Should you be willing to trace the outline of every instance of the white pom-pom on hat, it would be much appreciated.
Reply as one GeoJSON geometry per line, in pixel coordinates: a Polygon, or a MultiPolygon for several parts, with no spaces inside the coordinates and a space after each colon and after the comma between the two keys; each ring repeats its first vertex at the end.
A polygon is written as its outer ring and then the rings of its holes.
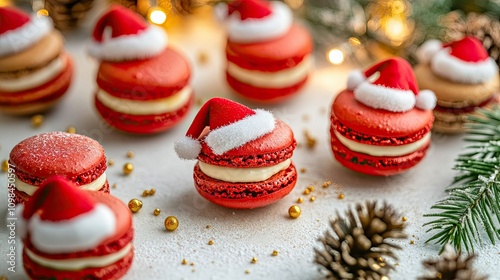
{"type": "Polygon", "coordinates": [[[353,90],[358,87],[361,83],[367,80],[367,79],[363,73],[359,70],[354,70],[352,71],[351,71],[348,77],[347,84],[347,89],[352,90],[353,90]]]}
{"type": "Polygon", "coordinates": [[[197,140],[193,138],[187,136],[183,136],[178,140],[174,143],[174,148],[177,154],[180,158],[188,160],[192,160],[196,159],[201,151],[202,147],[200,142],[197,140]]]}
{"type": "Polygon", "coordinates": [[[437,99],[433,91],[429,90],[421,90],[416,97],[416,107],[423,110],[432,110],[436,107],[437,99]]]}
{"type": "Polygon", "coordinates": [[[427,41],[423,44],[417,49],[416,55],[420,63],[427,63],[431,60],[433,56],[443,48],[443,43],[438,40],[433,39],[427,41]]]}

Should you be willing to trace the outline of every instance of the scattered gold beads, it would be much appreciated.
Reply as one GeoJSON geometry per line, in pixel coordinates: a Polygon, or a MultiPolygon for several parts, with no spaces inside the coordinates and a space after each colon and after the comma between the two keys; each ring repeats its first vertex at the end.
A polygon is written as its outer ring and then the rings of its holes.
{"type": "Polygon", "coordinates": [[[198,60],[199,64],[201,64],[202,65],[207,63],[209,59],[209,56],[204,52],[200,52],[198,55],[198,60]]]}
{"type": "Polygon", "coordinates": [[[302,203],[303,202],[303,198],[301,197],[300,196],[297,200],[297,203],[302,203]]]}
{"type": "Polygon", "coordinates": [[[308,130],[305,130],[304,133],[304,135],[306,139],[306,144],[309,149],[311,149],[315,147],[317,142],[316,138],[312,136],[308,130]]]}
{"type": "Polygon", "coordinates": [[[123,171],[124,175],[130,175],[134,169],[134,167],[132,163],[126,163],[123,167],[123,171]]]}
{"type": "Polygon", "coordinates": [[[160,215],[161,211],[159,208],[155,208],[157,209],[154,209],[153,214],[156,216],[160,215]]]}
{"type": "Polygon", "coordinates": [[[273,256],[278,256],[279,252],[277,250],[273,250],[272,255],[273,256]]]}
{"type": "Polygon", "coordinates": [[[214,241],[213,240],[209,240],[208,243],[208,245],[213,245],[214,243],[214,241]]]}
{"type": "Polygon", "coordinates": [[[256,262],[257,264],[258,260],[256,257],[253,257],[251,261],[251,263],[255,264],[256,262]]]}
{"type": "Polygon", "coordinates": [[[313,196],[311,197],[310,198],[311,203],[312,202],[315,201],[316,198],[313,196]]]}
{"type": "Polygon", "coordinates": [[[303,192],[304,195],[308,195],[310,192],[310,190],[309,189],[305,189],[303,192]]]}
{"type": "Polygon", "coordinates": [[[133,158],[134,156],[134,152],[132,151],[128,151],[126,155],[127,158],[133,158]]]}
{"type": "Polygon", "coordinates": [[[115,162],[114,161],[113,159],[109,159],[108,162],[108,166],[113,166],[115,162]]]}
{"type": "Polygon", "coordinates": [[[414,245],[413,244],[416,242],[414,240],[410,240],[410,244],[414,245]]]}
{"type": "Polygon", "coordinates": [[[190,266],[194,266],[195,264],[196,263],[192,262],[191,261],[190,266]]]}
{"type": "Polygon", "coordinates": [[[211,227],[212,226],[208,225],[207,224],[206,229],[210,229],[211,227]]]}
{"type": "Polygon", "coordinates": [[[245,272],[245,274],[250,274],[250,270],[247,269],[245,272]]]}
{"type": "Polygon", "coordinates": [[[165,219],[164,223],[164,227],[165,225],[166,230],[171,231],[175,231],[178,227],[179,223],[177,218],[174,216],[169,216],[165,219]]]}
{"type": "Polygon", "coordinates": [[[301,210],[299,206],[295,205],[293,205],[289,208],[288,212],[290,217],[294,219],[298,218],[301,214],[301,210]]]}
{"type": "Polygon", "coordinates": [[[9,168],[9,164],[8,160],[4,160],[3,162],[2,160],[1,169],[4,172],[8,172],[9,168]]]}
{"type": "Polygon", "coordinates": [[[32,127],[36,128],[40,127],[43,124],[44,120],[44,116],[40,114],[38,114],[31,117],[31,123],[32,127]]]}
{"type": "Polygon", "coordinates": [[[156,190],[157,189],[152,188],[150,189],[148,194],[151,196],[155,194],[156,190]]]}
{"type": "Polygon", "coordinates": [[[306,171],[306,168],[300,168],[300,173],[306,173],[307,169],[306,171]]]}
{"type": "Polygon", "coordinates": [[[403,222],[405,222],[409,219],[405,216],[403,216],[402,219],[403,222]]]}
{"type": "Polygon", "coordinates": [[[323,188],[327,188],[331,185],[331,181],[325,181],[322,185],[323,188]]]}
{"type": "Polygon", "coordinates": [[[135,199],[131,199],[128,204],[129,209],[134,213],[136,213],[141,209],[143,204],[141,200],[137,199],[133,198],[135,199]]]}
{"type": "Polygon", "coordinates": [[[145,197],[149,195],[149,191],[148,190],[144,190],[142,194],[142,197],[145,197]]]}
{"type": "Polygon", "coordinates": [[[181,263],[183,265],[187,265],[188,263],[189,262],[185,259],[183,259],[181,263]]]}
{"type": "Polygon", "coordinates": [[[342,193],[339,193],[338,195],[338,199],[344,199],[345,197],[346,196],[342,193]]]}
{"type": "Polygon", "coordinates": [[[315,189],[313,185],[309,185],[307,188],[310,192],[314,192],[315,189]]]}
{"type": "Polygon", "coordinates": [[[112,188],[117,188],[117,183],[114,183],[112,186],[112,188]]]}
{"type": "Polygon", "coordinates": [[[68,128],[67,126],[66,132],[72,134],[76,134],[77,131],[75,127],[71,126],[69,126],[68,128]]]}

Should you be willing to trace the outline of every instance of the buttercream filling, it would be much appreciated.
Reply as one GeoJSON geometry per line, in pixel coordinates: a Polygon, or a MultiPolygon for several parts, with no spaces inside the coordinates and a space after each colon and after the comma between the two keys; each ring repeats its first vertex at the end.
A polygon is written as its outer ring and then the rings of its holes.
{"type": "Polygon", "coordinates": [[[143,101],[132,100],[119,98],[111,95],[102,89],[99,89],[97,93],[97,99],[105,106],[117,112],[126,114],[137,115],[142,115],[161,114],[176,111],[183,107],[189,100],[192,92],[191,87],[187,86],[174,94],[165,98],[143,101]]]}
{"type": "Polygon", "coordinates": [[[203,173],[212,178],[227,182],[237,183],[254,182],[258,182],[267,180],[275,174],[279,172],[288,168],[291,163],[291,159],[288,159],[275,165],[263,167],[248,168],[244,168],[226,167],[213,165],[200,161],[198,162],[200,168],[203,173]]]}
{"type": "MultiPolygon", "coordinates": [[[[97,191],[101,189],[105,183],[107,178],[105,173],[102,174],[102,175],[95,180],[90,183],[83,185],[79,186],[80,189],[93,191],[97,191]]],[[[16,175],[15,180],[15,187],[20,191],[22,191],[31,196],[39,187],[40,186],[35,186],[24,182],[20,180],[19,180],[16,175]]]]}
{"type": "Polygon", "coordinates": [[[0,79],[0,90],[10,92],[16,92],[37,87],[44,84],[48,82],[54,78],[62,72],[65,67],[67,63],[66,59],[60,55],[46,66],[36,71],[25,76],[20,77],[15,79],[0,79]]]}
{"type": "Polygon", "coordinates": [[[312,67],[313,61],[310,56],[306,56],[301,62],[294,67],[275,72],[266,72],[250,70],[242,68],[233,63],[228,62],[227,71],[231,76],[240,81],[255,86],[265,88],[280,88],[295,85],[306,78],[312,67]]]}
{"type": "Polygon", "coordinates": [[[89,267],[104,267],[114,263],[120,260],[129,254],[133,247],[131,243],[129,243],[120,250],[114,253],[106,255],[95,257],[91,257],[71,259],[49,259],[38,255],[26,248],[25,247],[25,251],[28,257],[33,261],[45,267],[54,268],[52,269],[71,271],[80,270],[89,267]]]}
{"type": "Polygon", "coordinates": [[[345,137],[336,131],[334,131],[335,135],[342,144],[352,151],[361,153],[373,156],[400,156],[409,154],[414,152],[418,150],[423,147],[430,141],[431,133],[427,133],[427,134],[417,141],[409,144],[394,146],[384,146],[370,145],[356,142],[345,137]]]}

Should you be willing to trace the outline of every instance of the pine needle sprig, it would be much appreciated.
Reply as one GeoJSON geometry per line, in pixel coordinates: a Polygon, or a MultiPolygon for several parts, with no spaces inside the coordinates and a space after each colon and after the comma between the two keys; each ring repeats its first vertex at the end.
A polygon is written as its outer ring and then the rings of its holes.
{"type": "Polygon", "coordinates": [[[497,227],[500,223],[500,111],[497,107],[490,111],[482,110],[479,115],[470,118],[471,123],[465,141],[473,143],[465,148],[465,152],[458,156],[454,169],[461,172],[454,178],[452,184],[445,189],[449,196],[430,207],[437,212],[423,215],[432,219],[432,220],[424,224],[428,232],[435,232],[426,242],[433,242],[442,246],[441,253],[447,244],[451,244],[460,252],[464,247],[467,252],[473,252],[476,244],[485,245],[481,234],[485,232],[489,241],[493,244],[500,240],[500,231],[497,227]]]}

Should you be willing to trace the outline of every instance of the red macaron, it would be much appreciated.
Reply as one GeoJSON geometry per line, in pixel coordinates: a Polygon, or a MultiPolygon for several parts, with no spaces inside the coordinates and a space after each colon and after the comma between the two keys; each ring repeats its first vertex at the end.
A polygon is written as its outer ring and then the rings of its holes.
{"type": "Polygon", "coordinates": [[[25,231],[21,233],[24,245],[23,250],[23,264],[26,272],[31,279],[118,279],[125,275],[132,263],[134,255],[132,242],[134,235],[131,213],[125,204],[111,195],[102,193],[85,191],[75,188],[72,182],[59,175],[48,179],[42,187],[20,208],[22,215],[19,219],[25,231]]]}
{"type": "Polygon", "coordinates": [[[219,205],[230,208],[248,209],[266,206],[286,196],[295,186],[297,179],[296,169],[291,159],[296,143],[293,133],[289,126],[279,120],[275,120],[270,113],[262,110],[252,110],[238,103],[222,98],[213,98],[206,103],[195,118],[185,137],[175,143],[175,148],[179,156],[184,159],[199,159],[194,169],[194,181],[197,192],[208,200],[219,205]],[[210,131],[207,135],[203,131],[206,123],[210,127],[210,131]]]}
{"type": "Polygon", "coordinates": [[[167,46],[166,33],[156,26],[150,26],[141,18],[129,10],[119,6],[112,6],[110,10],[102,16],[95,26],[92,45],[90,51],[93,56],[102,60],[99,67],[97,77],[98,90],[95,96],[95,105],[98,112],[104,120],[117,129],[130,133],[145,134],[160,132],[173,127],[185,117],[193,103],[193,89],[189,86],[190,68],[186,60],[181,54],[167,46]],[[111,38],[105,39],[103,34],[106,29],[113,29],[111,38]],[[118,24],[120,22],[126,23],[126,28],[118,24]]]}
{"type": "Polygon", "coordinates": [[[107,165],[103,147],[96,141],[88,137],[81,135],[62,132],[52,132],[37,135],[26,139],[22,141],[13,148],[10,154],[9,164],[14,171],[16,178],[15,187],[14,191],[16,195],[15,199],[16,203],[22,203],[37,190],[40,185],[48,178],[55,175],[61,175],[67,178],[73,182],[80,188],[84,189],[109,193],[109,185],[105,173],[107,165]]]}
{"type": "Polygon", "coordinates": [[[228,4],[228,15],[227,24],[229,33],[225,51],[227,60],[226,76],[228,84],[236,93],[249,100],[262,103],[276,103],[287,99],[296,94],[306,84],[312,64],[311,53],[313,49],[312,39],[308,31],[304,28],[292,23],[292,18],[289,14],[289,8],[281,4],[258,0],[235,1],[228,4]],[[240,13],[239,19],[236,15],[235,11],[240,13]]]}
{"type": "Polygon", "coordinates": [[[391,175],[400,173],[409,169],[421,161],[430,145],[430,132],[434,118],[431,110],[435,105],[435,97],[429,92],[418,92],[410,66],[407,62],[401,59],[390,59],[374,65],[363,73],[351,74],[348,83],[350,89],[339,92],[332,105],[330,120],[331,147],[335,158],[343,165],[355,171],[371,175],[391,175]],[[380,72],[380,77],[372,83],[367,79],[376,72],[380,72]],[[354,81],[359,77],[362,81],[354,81]]]}

